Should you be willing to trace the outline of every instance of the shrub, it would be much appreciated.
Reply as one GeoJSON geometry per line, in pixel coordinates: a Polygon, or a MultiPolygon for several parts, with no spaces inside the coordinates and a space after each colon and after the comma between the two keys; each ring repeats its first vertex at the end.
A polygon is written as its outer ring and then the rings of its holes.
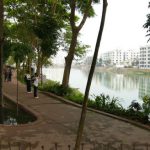
{"type": "Polygon", "coordinates": [[[64,88],[60,83],[55,81],[49,80],[48,81],[44,83],[45,84],[39,86],[39,88],[42,92],[43,91],[51,92],[57,95],[62,96],[70,100],[78,103],[81,104],[83,100],[83,96],[84,96],[78,89],[67,87],[64,88]]]}
{"type": "Polygon", "coordinates": [[[104,95],[103,93],[98,96],[95,96],[95,100],[96,106],[97,109],[106,110],[110,112],[110,111],[119,110],[123,108],[118,102],[119,102],[118,98],[113,97],[112,100],[109,95],[104,95]]]}

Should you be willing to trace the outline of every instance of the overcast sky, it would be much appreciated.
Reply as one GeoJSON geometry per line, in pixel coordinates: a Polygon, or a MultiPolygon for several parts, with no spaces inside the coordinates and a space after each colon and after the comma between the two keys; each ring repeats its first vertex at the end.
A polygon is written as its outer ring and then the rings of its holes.
{"type": "MultiPolygon", "coordinates": [[[[148,3],[150,0],[108,0],[108,4],[106,18],[102,39],[99,52],[99,56],[102,53],[113,50],[118,49],[126,50],[130,49],[139,50],[139,46],[150,45],[150,43],[147,43],[148,38],[146,36],[146,29],[142,28],[147,19],[146,16],[150,11],[150,7],[148,10],[148,3]]],[[[93,18],[87,20],[81,31],[82,34],[80,38],[80,41],[91,46],[91,51],[87,54],[89,55],[93,55],[94,50],[97,36],[99,28],[100,20],[101,18],[102,4],[99,4],[94,6],[95,11],[97,15],[93,18]]],[[[56,63],[60,63],[64,62],[64,56],[65,56],[63,52],[59,52],[55,60],[56,63]]]]}
{"type": "MultiPolygon", "coordinates": [[[[108,0],[108,4],[107,11],[106,20],[102,39],[99,53],[108,51],[116,49],[121,49],[125,50],[130,49],[139,49],[139,47],[144,45],[148,45],[147,41],[148,37],[145,37],[146,33],[146,29],[143,28],[143,24],[145,23],[147,18],[146,17],[147,14],[150,13],[150,7],[148,10],[148,4],[149,0],[108,0]]],[[[97,5],[94,7],[97,15],[93,18],[87,20],[81,32],[82,33],[81,40],[83,43],[91,45],[91,50],[93,53],[95,46],[95,44],[99,27],[101,16],[101,6],[103,5],[99,4],[101,5],[97,5]]]]}

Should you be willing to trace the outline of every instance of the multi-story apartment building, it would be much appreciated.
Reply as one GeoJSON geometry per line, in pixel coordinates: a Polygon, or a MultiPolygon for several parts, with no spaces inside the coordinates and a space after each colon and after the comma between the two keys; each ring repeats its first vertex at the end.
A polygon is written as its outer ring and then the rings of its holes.
{"type": "Polygon", "coordinates": [[[119,65],[124,61],[124,57],[123,52],[122,50],[113,50],[115,51],[110,51],[102,54],[101,57],[103,61],[104,62],[106,63],[107,61],[109,65],[119,65]]]}
{"type": "Polygon", "coordinates": [[[150,69],[150,46],[142,46],[144,47],[140,47],[140,53],[139,66],[140,69],[150,69]]]}
{"type": "Polygon", "coordinates": [[[110,51],[102,54],[101,57],[103,61],[104,62],[108,62],[106,61],[110,62],[107,64],[113,65],[119,66],[118,65],[128,66],[132,65],[132,61],[133,63],[136,59],[137,61],[139,57],[139,52],[137,52],[133,50],[121,51],[123,50],[113,50],[115,51],[110,51]]]}
{"type": "Polygon", "coordinates": [[[139,52],[132,50],[128,50],[124,52],[124,65],[127,66],[132,66],[134,62],[135,63],[139,61],[139,52]]]}

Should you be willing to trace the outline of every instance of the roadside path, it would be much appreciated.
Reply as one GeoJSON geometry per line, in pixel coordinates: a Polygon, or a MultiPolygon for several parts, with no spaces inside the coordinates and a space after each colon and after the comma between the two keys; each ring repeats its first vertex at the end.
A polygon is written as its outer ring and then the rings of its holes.
{"type": "MultiPolygon", "coordinates": [[[[54,143],[57,142],[60,144],[60,148],[66,150],[67,145],[69,144],[73,146],[75,141],[77,129],[81,111],[81,109],[77,107],[70,105],[64,103],[56,98],[51,97],[41,93],[39,93],[39,99],[33,98],[33,93],[27,93],[24,85],[19,82],[19,102],[34,113],[38,118],[34,123],[30,123],[25,125],[12,126],[8,126],[0,125],[0,139],[3,144],[9,141],[13,142],[14,141],[31,142],[32,149],[41,149],[41,145],[44,145],[46,150],[52,150],[54,147],[54,143]]],[[[106,116],[90,111],[87,111],[87,116],[84,131],[83,141],[87,147],[86,150],[92,145],[95,144],[97,145],[101,143],[111,143],[116,146],[121,143],[131,145],[135,143],[143,144],[148,143],[150,144],[150,131],[145,130],[128,123],[106,116]]],[[[4,84],[4,92],[7,96],[16,101],[17,90],[16,85],[16,81],[14,78],[11,83],[6,81],[4,84]]],[[[142,147],[143,150],[147,148],[142,147]]],[[[125,146],[128,150],[127,146],[125,146]]]]}

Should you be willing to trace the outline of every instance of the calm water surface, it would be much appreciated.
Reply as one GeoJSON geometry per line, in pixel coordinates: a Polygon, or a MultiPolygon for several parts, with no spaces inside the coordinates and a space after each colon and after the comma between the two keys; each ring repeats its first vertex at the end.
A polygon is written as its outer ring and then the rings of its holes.
{"type": "MultiPolygon", "coordinates": [[[[121,105],[122,104],[126,109],[129,106],[132,100],[136,100],[141,103],[143,103],[142,102],[141,98],[145,95],[150,95],[150,76],[138,75],[129,75],[121,74],[106,72],[95,72],[93,78],[91,87],[90,92],[90,97],[93,97],[94,95],[98,95],[102,93],[110,95],[110,97],[118,97],[121,105]]],[[[73,68],[71,71],[70,79],[69,84],[72,87],[77,88],[83,93],[84,93],[87,81],[88,75],[89,72],[87,71],[73,68]]],[[[63,75],[63,68],[54,68],[50,67],[52,68],[44,68],[43,70],[43,74],[45,74],[47,78],[53,80],[58,81],[61,83],[63,75]]]]}

